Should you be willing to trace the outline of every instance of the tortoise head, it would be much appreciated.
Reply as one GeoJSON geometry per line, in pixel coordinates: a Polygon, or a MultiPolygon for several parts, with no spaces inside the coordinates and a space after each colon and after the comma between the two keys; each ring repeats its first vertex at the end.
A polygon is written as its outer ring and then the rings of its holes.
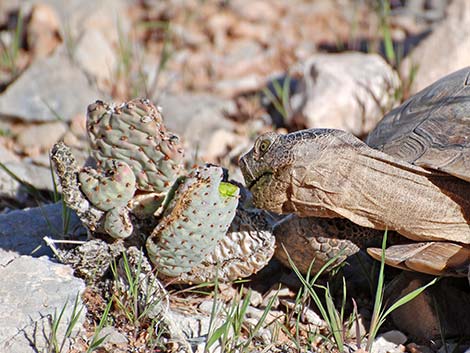
{"type": "Polygon", "coordinates": [[[252,192],[254,204],[258,207],[280,213],[284,212],[285,203],[289,198],[289,192],[292,174],[293,169],[309,163],[309,157],[313,157],[319,144],[315,143],[318,138],[326,136],[332,130],[322,129],[314,129],[308,130],[298,131],[287,134],[279,134],[274,132],[270,132],[260,135],[255,141],[253,148],[240,159],[240,167],[245,179],[247,188],[252,192]]]}
{"type": "Polygon", "coordinates": [[[281,207],[287,187],[287,182],[288,173],[286,170],[294,161],[294,155],[291,148],[285,142],[285,136],[274,132],[269,132],[259,136],[255,141],[253,148],[250,151],[240,158],[239,164],[244,177],[247,188],[253,193],[253,200],[256,206],[265,209],[276,209],[281,207]]]}

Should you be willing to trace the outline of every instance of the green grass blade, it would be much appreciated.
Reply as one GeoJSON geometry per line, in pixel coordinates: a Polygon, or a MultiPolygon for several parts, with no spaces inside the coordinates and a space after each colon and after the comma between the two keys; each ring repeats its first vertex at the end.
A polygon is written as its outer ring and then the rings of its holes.
{"type": "Polygon", "coordinates": [[[439,279],[437,276],[436,278],[431,281],[425,285],[421,287],[416,289],[399,299],[388,308],[383,315],[384,318],[388,316],[390,314],[395,310],[414,299],[418,296],[429,287],[435,284],[439,279]]]}

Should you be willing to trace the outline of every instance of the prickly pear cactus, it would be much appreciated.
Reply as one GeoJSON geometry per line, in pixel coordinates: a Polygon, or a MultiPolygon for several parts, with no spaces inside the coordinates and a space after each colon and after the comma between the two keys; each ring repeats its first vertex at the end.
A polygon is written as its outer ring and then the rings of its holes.
{"type": "Polygon", "coordinates": [[[238,201],[238,187],[222,182],[223,173],[222,168],[209,165],[194,170],[181,184],[176,191],[172,201],[166,211],[164,217],[147,240],[146,244],[150,259],[157,267],[160,273],[166,276],[175,277],[187,272],[200,263],[206,255],[213,251],[218,243],[225,235],[234,217],[238,201]]]}
{"type": "Polygon", "coordinates": [[[161,276],[182,282],[199,282],[216,279],[226,281],[248,276],[263,267],[270,259],[274,251],[274,238],[264,219],[240,208],[237,213],[239,188],[231,183],[223,182],[223,168],[212,165],[200,166],[186,173],[182,165],[183,150],[177,137],[166,130],[159,110],[147,100],[136,99],[116,107],[98,101],[88,107],[87,126],[92,159],[88,166],[79,168],[69,148],[62,142],[56,144],[51,152],[51,159],[57,171],[65,201],[69,207],[75,211],[94,237],[104,233],[114,239],[125,239],[125,243],[147,248],[148,256],[161,276]],[[253,227],[245,228],[247,223],[258,218],[253,227]],[[232,222],[237,214],[236,222],[232,222]]]}
{"type": "Polygon", "coordinates": [[[104,163],[110,159],[117,159],[128,164],[135,174],[138,190],[161,193],[167,191],[183,170],[181,164],[183,156],[183,150],[178,137],[168,132],[163,124],[162,116],[157,108],[146,99],[135,99],[117,107],[113,107],[103,102],[98,101],[88,107],[87,118],[87,129],[92,149],[92,157],[99,163],[104,163]]]}

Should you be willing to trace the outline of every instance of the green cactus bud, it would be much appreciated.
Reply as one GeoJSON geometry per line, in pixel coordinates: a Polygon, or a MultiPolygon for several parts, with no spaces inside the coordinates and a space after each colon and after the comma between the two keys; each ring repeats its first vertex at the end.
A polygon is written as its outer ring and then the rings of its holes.
{"type": "Polygon", "coordinates": [[[206,255],[214,250],[217,244],[225,235],[234,217],[238,201],[238,187],[221,186],[222,168],[214,166],[205,166],[195,169],[179,186],[172,200],[164,213],[164,217],[147,240],[146,245],[150,259],[156,266],[159,272],[165,276],[172,277],[188,272],[202,261],[206,255]],[[220,188],[229,190],[231,192],[221,192],[220,188]]]}
{"type": "Polygon", "coordinates": [[[108,211],[105,216],[104,229],[112,238],[117,239],[123,239],[128,237],[132,234],[133,230],[133,226],[131,222],[128,210],[124,207],[117,207],[119,208],[114,208],[108,211]]]}
{"type": "Polygon", "coordinates": [[[109,160],[106,164],[107,170],[98,169],[98,170],[88,167],[79,172],[78,177],[80,184],[80,188],[87,198],[93,205],[102,210],[107,211],[117,207],[124,206],[130,201],[134,194],[136,189],[136,182],[134,173],[129,166],[125,162],[114,160],[109,160]]]}
{"type": "Polygon", "coordinates": [[[134,172],[137,182],[137,189],[150,192],[163,193],[170,187],[182,171],[183,150],[177,136],[167,132],[160,113],[157,108],[147,100],[141,99],[136,99],[117,107],[112,107],[100,101],[88,106],[87,123],[87,128],[92,150],[92,156],[100,163],[105,163],[108,159],[113,158],[126,162],[134,172]]]}

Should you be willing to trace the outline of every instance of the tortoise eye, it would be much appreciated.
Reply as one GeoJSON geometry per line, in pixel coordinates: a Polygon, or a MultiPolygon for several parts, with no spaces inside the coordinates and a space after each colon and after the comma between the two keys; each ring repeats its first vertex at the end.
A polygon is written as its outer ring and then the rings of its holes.
{"type": "Polygon", "coordinates": [[[267,151],[269,148],[271,144],[271,140],[267,139],[265,139],[261,141],[259,145],[259,151],[263,153],[267,151]]]}

